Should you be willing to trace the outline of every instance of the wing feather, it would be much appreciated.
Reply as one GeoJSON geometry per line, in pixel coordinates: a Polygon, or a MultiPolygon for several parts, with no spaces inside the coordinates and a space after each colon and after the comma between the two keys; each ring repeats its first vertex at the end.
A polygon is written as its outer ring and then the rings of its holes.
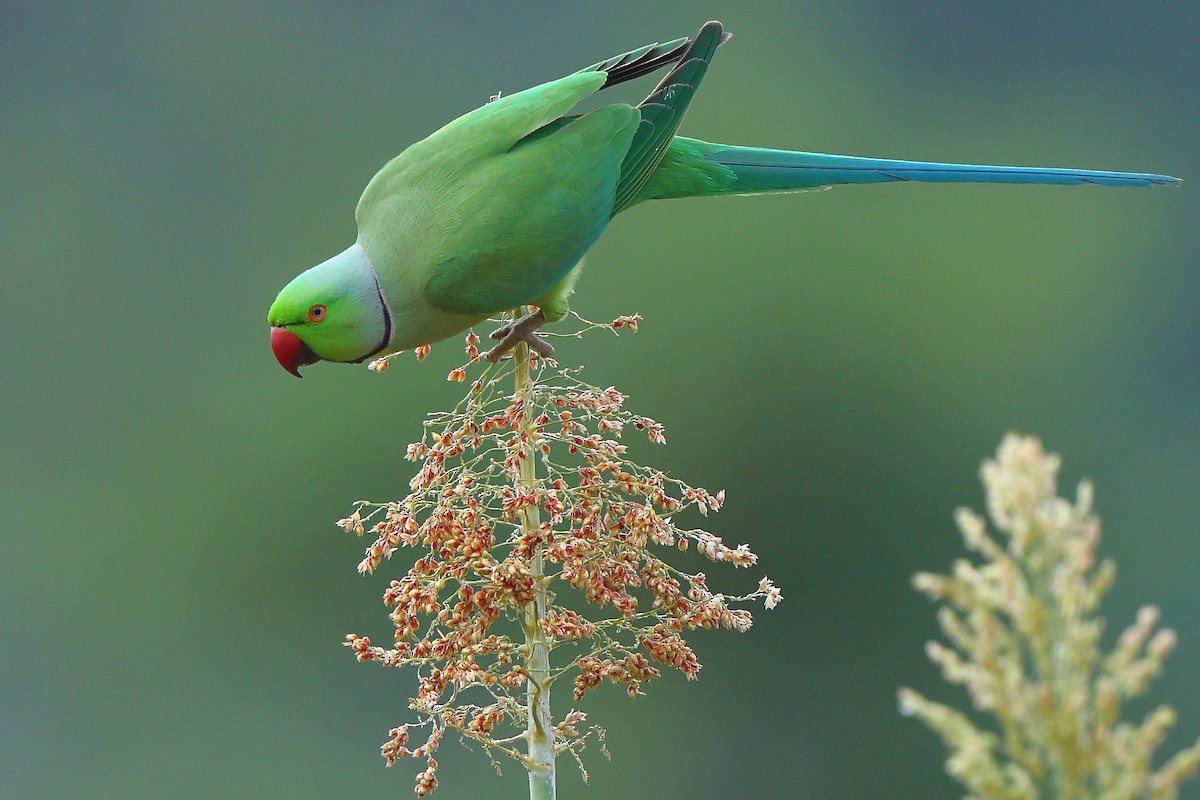
{"type": "Polygon", "coordinates": [[[618,213],[632,203],[664,156],[688,106],[717,48],[729,38],[724,32],[721,23],[713,21],[705,24],[680,55],[678,63],[663,79],[651,94],[638,106],[642,119],[621,169],[621,176],[618,182],[613,213],[618,213]]]}

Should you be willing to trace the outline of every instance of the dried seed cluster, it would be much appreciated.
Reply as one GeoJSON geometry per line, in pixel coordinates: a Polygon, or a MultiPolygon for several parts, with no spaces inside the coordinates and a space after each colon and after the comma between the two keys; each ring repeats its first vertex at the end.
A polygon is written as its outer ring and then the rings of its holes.
{"type": "MultiPolygon", "coordinates": [[[[403,756],[429,759],[415,787],[421,797],[438,785],[432,755],[447,728],[497,753],[531,764],[518,745],[528,737],[531,687],[549,694],[549,683],[569,679],[575,702],[605,682],[620,685],[633,697],[666,666],[694,679],[702,666],[684,634],[691,629],[723,627],[744,633],[753,624],[750,612],[735,605],[759,598],[771,609],[781,600],[780,590],[766,577],[746,595],[730,596],[710,591],[704,574],[677,570],[663,557],[691,545],[710,560],[748,568],[758,560],[745,543],[732,548],[707,530],[681,527],[675,520],[693,509],[705,516],[722,508],[725,492],[710,493],[632,460],[622,436],[633,430],[655,443],[666,443],[662,425],[627,410],[624,393],[583,383],[578,373],[530,353],[524,384],[511,391],[515,360],[488,366],[479,360],[478,337],[471,332],[466,339],[468,362],[447,377],[459,382],[479,373],[453,411],[430,414],[421,440],[408,446],[407,457],[418,465],[406,498],[393,502],[359,502],[351,515],[337,523],[348,532],[375,537],[358,569],[370,574],[402,547],[416,552],[407,574],[391,582],[384,593],[395,635],[386,647],[351,633],[346,642],[359,660],[417,668],[417,690],[409,705],[422,720],[393,729],[381,752],[389,765],[403,756]],[[409,730],[416,725],[428,728],[424,744],[409,750],[409,730]],[[548,670],[533,661],[537,646],[551,653],[548,670]]],[[[574,709],[552,728],[553,752],[577,754],[589,736],[603,736],[599,728],[579,728],[586,715],[574,709]]],[[[636,330],[639,317],[625,316],[603,326],[586,322],[585,329],[636,330]]],[[[382,373],[391,355],[371,364],[382,373]]]]}

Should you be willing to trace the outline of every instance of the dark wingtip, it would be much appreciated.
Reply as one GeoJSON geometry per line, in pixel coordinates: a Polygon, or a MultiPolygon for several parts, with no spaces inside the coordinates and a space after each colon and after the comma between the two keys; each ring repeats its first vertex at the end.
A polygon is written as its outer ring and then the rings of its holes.
{"type": "Polygon", "coordinates": [[[693,50],[697,39],[717,35],[716,47],[722,45],[732,37],[731,33],[724,31],[722,23],[714,20],[705,23],[694,37],[684,37],[660,44],[647,45],[596,63],[578,71],[580,72],[602,71],[608,74],[602,89],[655,72],[668,65],[680,61],[693,50]]]}

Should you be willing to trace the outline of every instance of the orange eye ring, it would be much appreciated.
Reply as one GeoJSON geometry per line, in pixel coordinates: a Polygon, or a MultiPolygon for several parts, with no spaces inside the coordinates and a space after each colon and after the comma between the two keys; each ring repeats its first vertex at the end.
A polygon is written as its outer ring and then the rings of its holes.
{"type": "Polygon", "coordinates": [[[316,304],[311,306],[307,313],[307,321],[311,323],[317,323],[322,321],[326,318],[327,310],[326,306],[323,304],[316,304]]]}

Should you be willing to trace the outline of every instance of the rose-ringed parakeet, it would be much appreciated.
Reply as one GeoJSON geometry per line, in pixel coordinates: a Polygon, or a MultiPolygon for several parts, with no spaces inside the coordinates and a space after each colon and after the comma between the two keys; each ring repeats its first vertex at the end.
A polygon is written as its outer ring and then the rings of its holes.
{"type": "Polygon", "coordinates": [[[798,191],[841,184],[901,181],[1021,183],[1126,186],[1178,184],[1178,179],[1161,175],[1066,169],[983,166],[877,159],[721,145],[676,135],[676,130],[718,47],[729,39],[719,22],[709,22],[692,38],[644,47],[606,60],[562,78],[497,99],[454,120],[389,161],[368,184],[356,208],[358,240],[346,250],[297,276],[282,290],[269,310],[272,349],[289,373],[319,360],[357,363],[385,351],[415,347],[455,335],[497,313],[527,305],[537,309],[492,335],[500,341],[486,356],[493,361],[522,339],[544,355],[554,352],[534,331],[565,316],[584,255],[615,215],[643,201],[653,199],[798,191]],[[568,113],[579,101],[605,88],[669,66],[673,68],[638,107],[618,102],[581,115],[568,113]]]}

